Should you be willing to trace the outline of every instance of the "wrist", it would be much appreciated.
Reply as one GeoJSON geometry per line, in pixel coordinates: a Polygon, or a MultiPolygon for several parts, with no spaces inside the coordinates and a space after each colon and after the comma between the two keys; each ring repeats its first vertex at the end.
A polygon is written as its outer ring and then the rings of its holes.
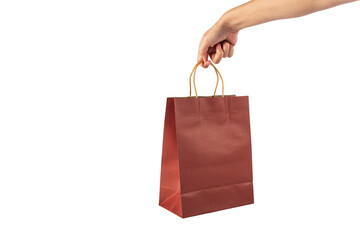
{"type": "Polygon", "coordinates": [[[221,21],[223,25],[229,29],[230,30],[237,33],[238,32],[243,29],[254,25],[253,21],[255,20],[254,14],[255,15],[253,8],[254,9],[253,5],[254,0],[234,8],[228,11],[221,17],[219,21],[221,21]]]}
{"type": "Polygon", "coordinates": [[[232,9],[228,11],[220,18],[219,23],[226,29],[232,32],[237,33],[242,29],[245,28],[244,20],[242,16],[238,13],[237,14],[237,9],[232,9]]]}

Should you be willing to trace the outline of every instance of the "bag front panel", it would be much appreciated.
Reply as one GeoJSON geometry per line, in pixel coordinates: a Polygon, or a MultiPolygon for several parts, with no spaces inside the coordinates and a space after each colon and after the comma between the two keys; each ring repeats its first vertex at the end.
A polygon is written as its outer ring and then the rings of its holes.
{"type": "Polygon", "coordinates": [[[175,99],[175,118],[177,135],[179,159],[180,173],[181,193],[186,193],[236,184],[243,183],[252,182],[251,145],[248,97],[233,97],[197,98],[183,98],[175,99]]]}

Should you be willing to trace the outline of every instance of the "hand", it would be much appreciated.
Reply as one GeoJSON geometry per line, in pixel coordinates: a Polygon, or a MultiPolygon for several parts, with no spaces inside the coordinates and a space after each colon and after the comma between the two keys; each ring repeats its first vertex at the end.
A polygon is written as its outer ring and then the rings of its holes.
{"type": "Polygon", "coordinates": [[[233,29],[221,19],[204,34],[202,38],[199,46],[198,57],[198,62],[203,61],[202,66],[206,68],[209,66],[210,62],[208,59],[209,56],[214,63],[217,64],[224,58],[229,57],[233,57],[234,47],[237,41],[237,37],[238,31],[233,29]]]}

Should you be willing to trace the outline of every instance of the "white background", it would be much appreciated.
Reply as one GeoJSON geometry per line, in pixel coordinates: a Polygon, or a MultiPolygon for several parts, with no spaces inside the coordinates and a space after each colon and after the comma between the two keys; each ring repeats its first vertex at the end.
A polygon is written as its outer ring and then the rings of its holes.
{"type": "MultiPolygon", "coordinates": [[[[360,211],[360,124],[360,75],[359,71],[360,53],[360,1],[297,19],[277,21],[240,31],[233,59],[224,59],[218,67],[225,80],[225,94],[249,95],[252,135],[255,201],[253,205],[182,219],[158,206],[158,199],[163,127],[166,97],[188,95],[188,76],[196,61],[197,47],[203,33],[226,11],[243,2],[206,0],[190,1],[16,1],[0,2],[0,239],[266,239],[359,239],[360,211]]],[[[213,71],[200,69],[197,74],[199,95],[210,95],[214,86],[215,78],[213,71]]]]}

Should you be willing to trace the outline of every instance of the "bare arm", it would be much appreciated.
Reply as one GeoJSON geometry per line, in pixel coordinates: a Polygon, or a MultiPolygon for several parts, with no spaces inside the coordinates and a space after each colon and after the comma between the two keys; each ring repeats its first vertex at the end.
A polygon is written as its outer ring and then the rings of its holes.
{"type": "Polygon", "coordinates": [[[214,26],[205,33],[200,43],[198,55],[198,61],[204,61],[203,67],[208,67],[209,65],[208,57],[210,57],[214,63],[219,63],[222,58],[233,56],[234,47],[237,41],[237,35],[240,30],[245,28],[279,19],[293,18],[302,16],[342,4],[352,2],[357,0],[253,0],[230,10],[223,15],[214,26]]]}

